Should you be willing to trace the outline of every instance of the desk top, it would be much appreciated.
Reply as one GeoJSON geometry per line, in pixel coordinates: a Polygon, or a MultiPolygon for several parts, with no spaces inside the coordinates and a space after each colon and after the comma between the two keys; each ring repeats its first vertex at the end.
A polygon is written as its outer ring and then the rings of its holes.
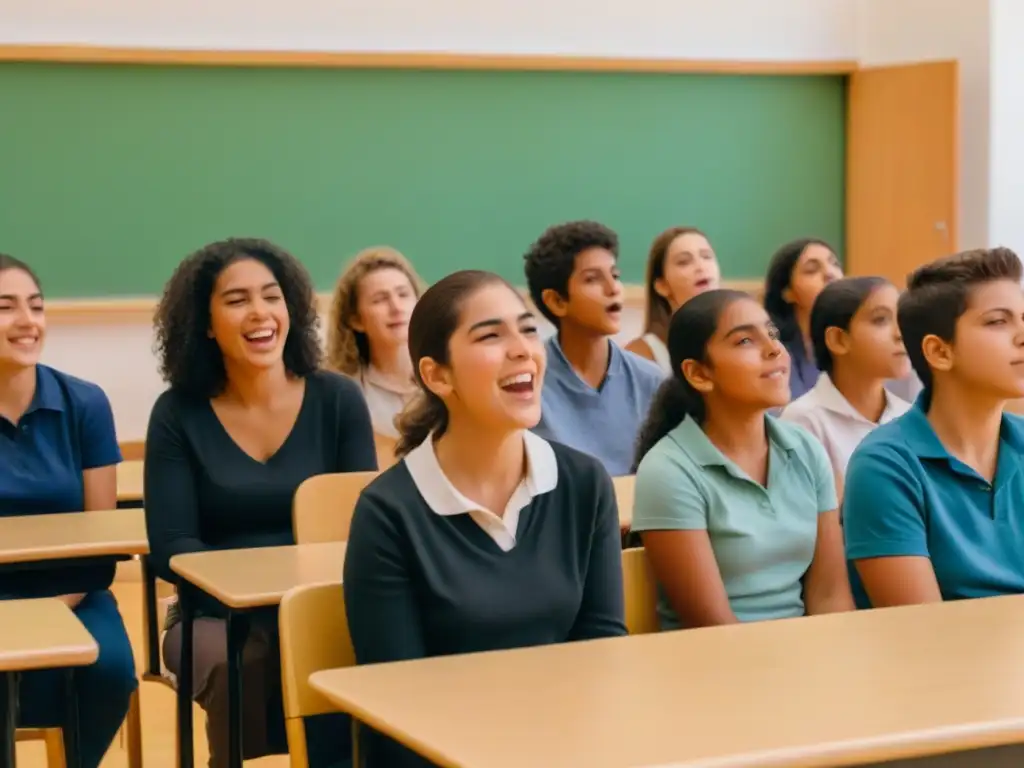
{"type": "Polygon", "coordinates": [[[98,655],[98,647],[92,636],[64,603],[56,599],[0,601],[0,671],[7,672],[87,665],[95,661],[98,655]]]}
{"type": "Polygon", "coordinates": [[[143,500],[144,470],[143,461],[139,460],[125,461],[117,466],[117,502],[137,502],[143,500]]]}
{"type": "Polygon", "coordinates": [[[290,589],[298,586],[318,584],[341,583],[346,545],[343,541],[289,546],[212,551],[173,556],[170,565],[174,572],[228,607],[239,609],[276,605],[290,589]]]}
{"type": "Polygon", "coordinates": [[[342,710],[414,748],[440,765],[467,768],[518,768],[535,764],[555,768],[616,768],[654,766],[681,768],[802,768],[856,764],[1024,741],[1024,600],[1022,596],[842,614],[642,636],[325,671],[310,676],[311,684],[342,710]]]}
{"type": "Polygon", "coordinates": [[[32,515],[0,518],[0,565],[29,562],[75,558],[146,554],[149,550],[143,509],[124,509],[47,515],[32,515]]]}

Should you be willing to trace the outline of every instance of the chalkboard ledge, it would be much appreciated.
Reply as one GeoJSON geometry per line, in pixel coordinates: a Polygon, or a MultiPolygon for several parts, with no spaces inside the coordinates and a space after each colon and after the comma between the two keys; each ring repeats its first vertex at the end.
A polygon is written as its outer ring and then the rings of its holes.
{"type": "MultiPolygon", "coordinates": [[[[119,325],[150,324],[157,304],[157,297],[112,297],[88,299],[56,299],[46,301],[47,323],[59,325],[119,325]]],[[[741,290],[760,296],[763,284],[760,280],[743,279],[723,281],[723,287],[741,290]]],[[[642,309],[644,302],[644,288],[639,285],[626,285],[625,290],[627,308],[642,309]]],[[[319,293],[318,298],[321,312],[327,313],[331,297],[329,293],[319,293]]]]}

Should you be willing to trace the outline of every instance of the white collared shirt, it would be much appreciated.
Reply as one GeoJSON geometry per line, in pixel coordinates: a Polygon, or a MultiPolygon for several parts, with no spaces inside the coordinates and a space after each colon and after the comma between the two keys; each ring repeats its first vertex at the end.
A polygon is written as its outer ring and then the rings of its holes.
{"type": "Polygon", "coordinates": [[[839,391],[826,373],[821,373],[813,388],[784,408],[780,418],[799,424],[815,435],[826,449],[835,474],[840,494],[850,458],[858,445],[874,428],[902,415],[912,406],[886,389],[886,404],[878,423],[874,423],[859,413],[839,391]]]}
{"type": "Polygon", "coordinates": [[[510,498],[503,515],[499,516],[468,498],[456,489],[442,471],[435,454],[433,435],[407,454],[404,460],[414,483],[427,505],[438,515],[445,516],[468,514],[495,542],[504,551],[510,551],[515,545],[520,511],[530,504],[534,497],[553,491],[557,487],[558,475],[556,458],[549,442],[528,431],[523,433],[528,472],[510,498]]]}

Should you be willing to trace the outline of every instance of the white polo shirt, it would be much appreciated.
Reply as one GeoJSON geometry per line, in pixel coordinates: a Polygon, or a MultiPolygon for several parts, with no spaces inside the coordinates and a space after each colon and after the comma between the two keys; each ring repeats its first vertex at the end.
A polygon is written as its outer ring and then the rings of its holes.
{"type": "Polygon", "coordinates": [[[558,483],[558,468],[554,451],[546,440],[526,430],[524,436],[527,470],[525,477],[514,492],[501,517],[473,501],[456,489],[441,469],[435,453],[433,435],[406,455],[404,461],[415,485],[426,503],[436,514],[444,516],[467,514],[489,535],[502,550],[508,552],[515,546],[520,512],[531,503],[534,497],[553,491],[558,483]]]}
{"type": "Polygon", "coordinates": [[[876,427],[902,415],[912,406],[886,389],[886,404],[878,424],[869,420],[856,410],[836,388],[827,374],[821,373],[814,387],[788,405],[783,411],[780,418],[801,425],[813,434],[826,449],[835,474],[837,488],[841,497],[847,466],[853,452],[863,439],[876,427]]]}

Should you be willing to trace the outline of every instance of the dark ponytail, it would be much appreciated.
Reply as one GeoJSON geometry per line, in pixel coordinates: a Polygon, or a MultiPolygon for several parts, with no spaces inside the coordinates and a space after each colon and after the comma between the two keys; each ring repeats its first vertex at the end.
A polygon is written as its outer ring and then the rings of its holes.
{"type": "Polygon", "coordinates": [[[495,274],[479,270],[463,270],[448,275],[426,290],[419,299],[410,318],[408,344],[415,380],[420,389],[418,396],[395,418],[395,425],[400,435],[394,452],[399,459],[423,443],[433,434],[443,434],[448,428],[449,414],[443,401],[425,386],[419,370],[420,361],[427,357],[441,365],[449,365],[449,341],[460,323],[461,309],[465,300],[482,288],[497,283],[508,286],[507,281],[495,274]]]}
{"type": "Polygon", "coordinates": [[[703,398],[683,376],[682,365],[687,359],[707,363],[707,345],[717,329],[719,317],[727,306],[739,299],[751,300],[750,295],[739,290],[719,289],[699,294],[682,305],[671,318],[667,345],[671,361],[672,374],[659,388],[653,399],[646,419],[638,435],[633,472],[635,473],[644,456],[661,440],[688,417],[702,425],[706,418],[706,406],[703,398]]]}

